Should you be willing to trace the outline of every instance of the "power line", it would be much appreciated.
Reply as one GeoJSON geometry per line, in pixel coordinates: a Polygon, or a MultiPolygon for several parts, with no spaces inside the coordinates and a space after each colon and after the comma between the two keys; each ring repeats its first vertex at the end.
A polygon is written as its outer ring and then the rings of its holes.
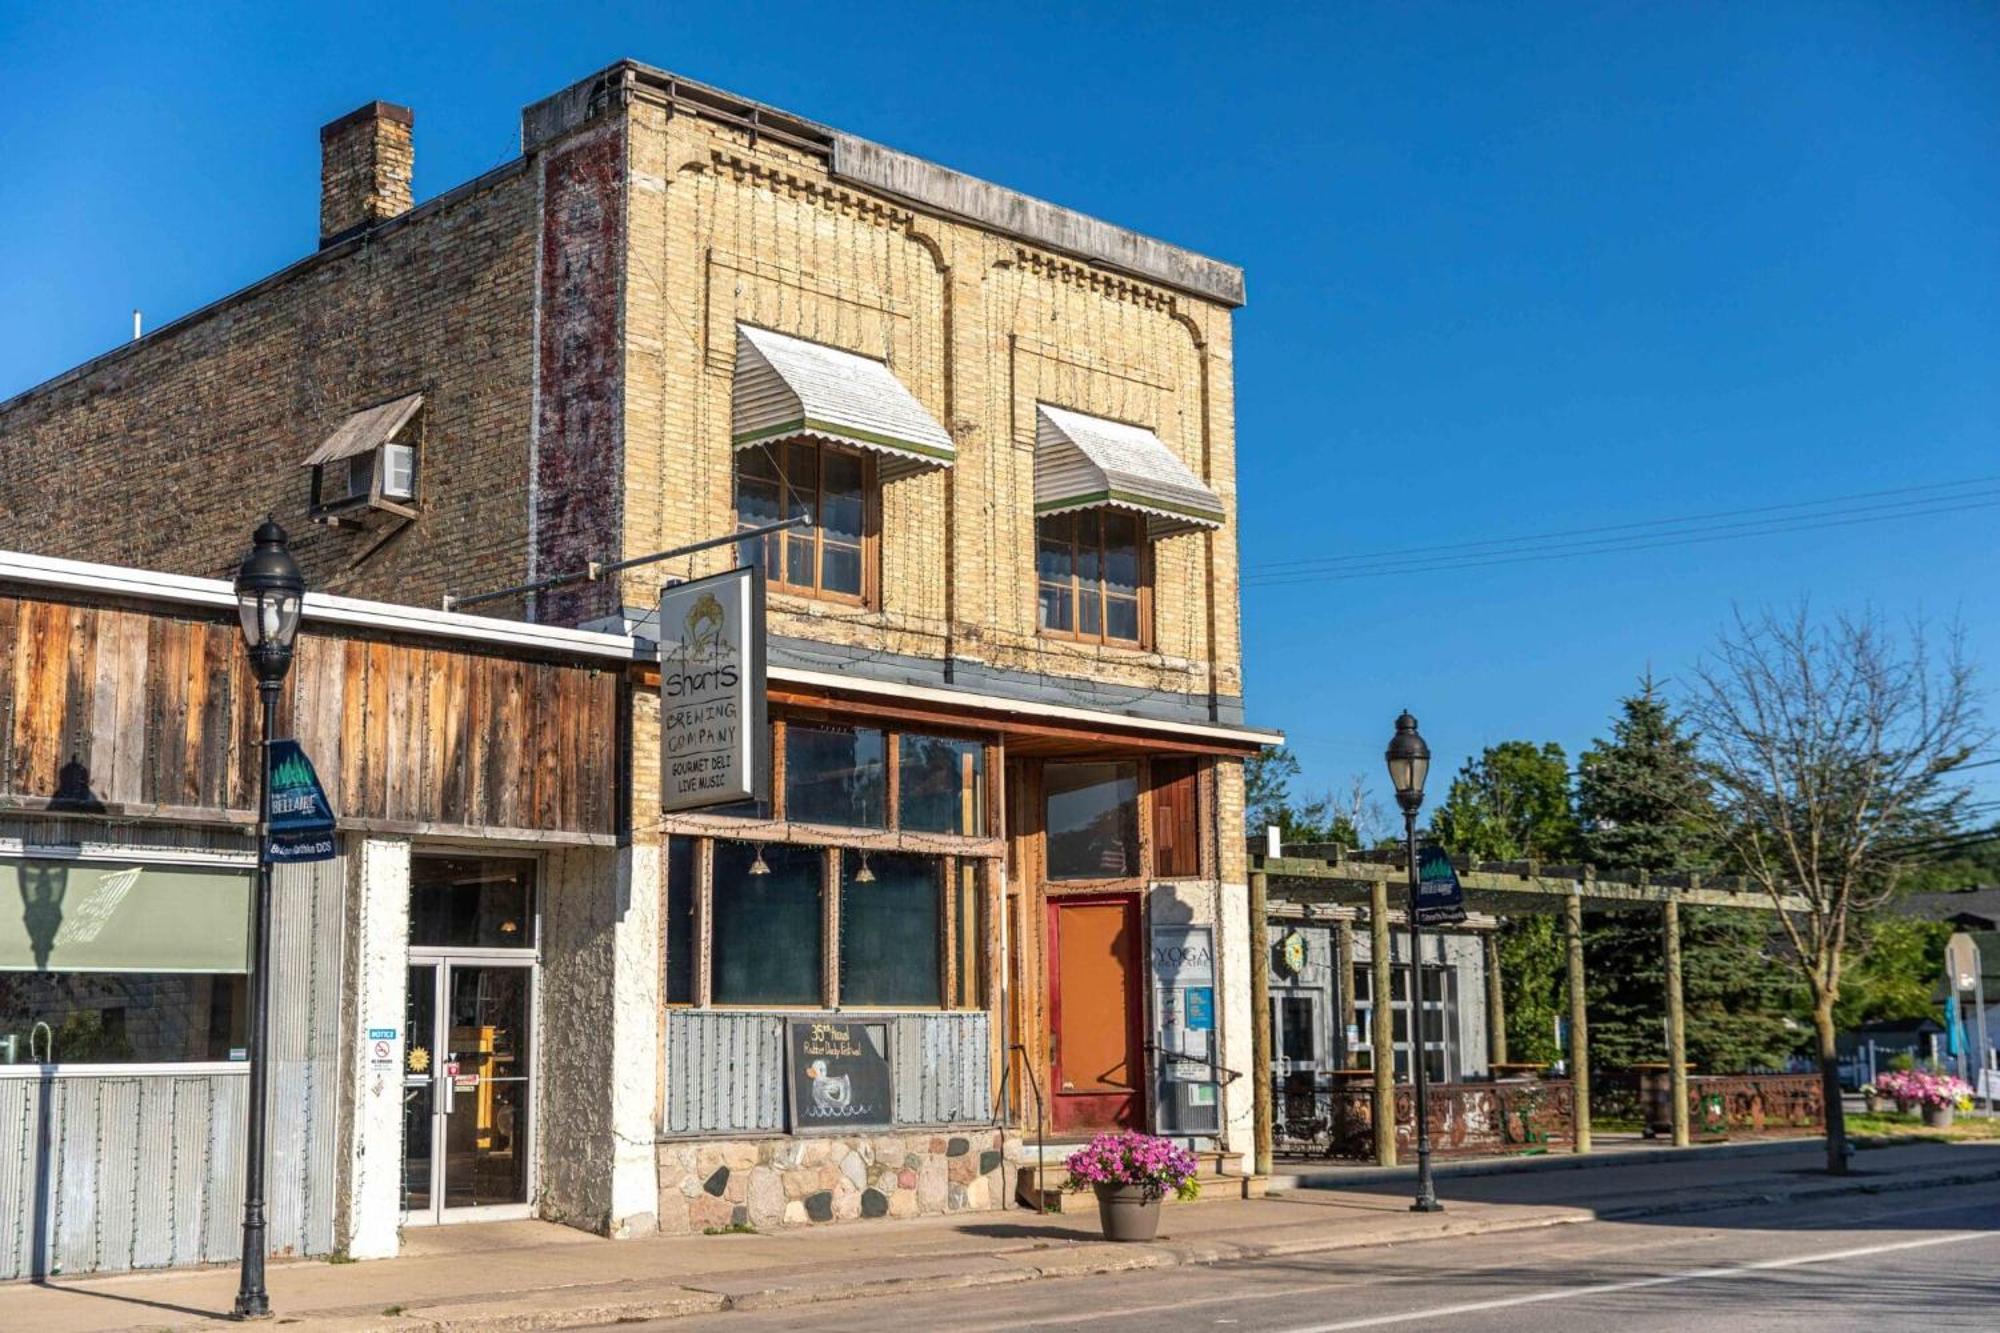
{"type": "Polygon", "coordinates": [[[1850,502],[2000,483],[2000,476],[1987,476],[1913,486],[1853,493],[1816,500],[1790,502],[1690,515],[1490,539],[1392,549],[1385,551],[1248,565],[1243,571],[1250,575],[1269,570],[1290,571],[1304,566],[1327,565],[1348,562],[1367,562],[1432,553],[1475,550],[1663,527],[1826,506],[1850,502]]]}
{"type": "Polygon", "coordinates": [[[1796,522],[1754,531],[1672,537],[1578,550],[1567,549],[1519,554],[1498,554],[1489,558],[1448,559],[1435,564],[1323,571],[1303,571],[1292,577],[1245,578],[1244,586],[1267,587],[1390,576],[1400,574],[1421,574],[1574,558],[1586,555],[1615,554],[1834,528],[2000,507],[2000,497],[1889,514],[1871,514],[1859,517],[1796,522]]]}

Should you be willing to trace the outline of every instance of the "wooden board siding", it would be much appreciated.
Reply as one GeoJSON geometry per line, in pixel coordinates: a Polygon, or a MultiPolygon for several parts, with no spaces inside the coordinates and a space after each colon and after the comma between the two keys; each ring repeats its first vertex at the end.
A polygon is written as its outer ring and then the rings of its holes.
{"type": "MultiPolygon", "coordinates": [[[[344,824],[383,831],[598,840],[617,836],[622,674],[596,666],[519,659],[421,643],[353,638],[302,632],[280,706],[280,733],[296,736],[312,758],[344,824]]],[[[0,596],[0,809],[246,824],[255,818],[258,697],[234,621],[183,619],[136,610],[0,596]]]]}

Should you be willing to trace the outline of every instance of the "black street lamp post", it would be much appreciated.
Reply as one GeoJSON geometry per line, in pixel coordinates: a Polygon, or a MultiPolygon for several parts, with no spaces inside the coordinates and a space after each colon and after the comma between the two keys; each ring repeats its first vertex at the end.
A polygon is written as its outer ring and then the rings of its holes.
{"type": "Polygon", "coordinates": [[[294,638],[300,619],[305,581],[288,550],[286,533],[269,517],[254,533],[253,548],[238,570],[235,587],[243,637],[260,692],[262,711],[257,889],[252,942],[252,998],[243,1229],[240,1280],[234,1310],[237,1318],[261,1318],[271,1314],[265,1279],[267,1244],[264,1190],[268,1075],[269,966],[271,926],[271,865],[269,855],[271,811],[271,749],[280,689],[291,664],[294,638]]]}
{"type": "Polygon", "coordinates": [[[1419,879],[1415,820],[1422,805],[1430,755],[1427,745],[1417,730],[1417,720],[1406,710],[1396,719],[1395,732],[1386,752],[1386,761],[1405,824],[1405,845],[1408,876],[1408,922],[1410,938],[1410,996],[1407,1029],[1413,1078],[1418,1154],[1418,1187],[1411,1211],[1432,1212],[1444,1210],[1434,1190],[1427,1108],[1426,1040],[1422,944],[1422,930],[1418,915],[1419,879]]]}

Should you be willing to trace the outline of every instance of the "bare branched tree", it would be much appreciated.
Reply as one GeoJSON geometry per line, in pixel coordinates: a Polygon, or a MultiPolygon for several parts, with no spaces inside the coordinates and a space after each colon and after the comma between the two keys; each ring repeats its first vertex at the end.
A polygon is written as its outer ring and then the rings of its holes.
{"type": "Polygon", "coordinates": [[[1953,772],[1988,743],[1970,664],[1955,626],[1937,646],[1924,623],[1894,634],[1872,615],[1815,623],[1804,606],[1788,616],[1739,614],[1695,675],[1689,708],[1717,794],[1714,834],[1731,861],[1768,893],[1812,1000],[1827,1122],[1829,1171],[1843,1173],[1847,1165],[1833,1016],[1852,922],[1888,896],[1900,872],[1921,856],[1927,843],[1956,824],[1966,797],[1953,772]]]}

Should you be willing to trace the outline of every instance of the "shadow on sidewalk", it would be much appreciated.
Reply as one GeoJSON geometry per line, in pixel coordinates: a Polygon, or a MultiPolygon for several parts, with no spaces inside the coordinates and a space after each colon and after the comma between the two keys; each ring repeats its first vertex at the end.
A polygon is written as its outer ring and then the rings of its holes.
{"type": "Polygon", "coordinates": [[[209,1319],[224,1320],[232,1318],[232,1310],[192,1306],[119,1294],[35,1278],[27,1285],[63,1295],[102,1300],[209,1319]]]}

